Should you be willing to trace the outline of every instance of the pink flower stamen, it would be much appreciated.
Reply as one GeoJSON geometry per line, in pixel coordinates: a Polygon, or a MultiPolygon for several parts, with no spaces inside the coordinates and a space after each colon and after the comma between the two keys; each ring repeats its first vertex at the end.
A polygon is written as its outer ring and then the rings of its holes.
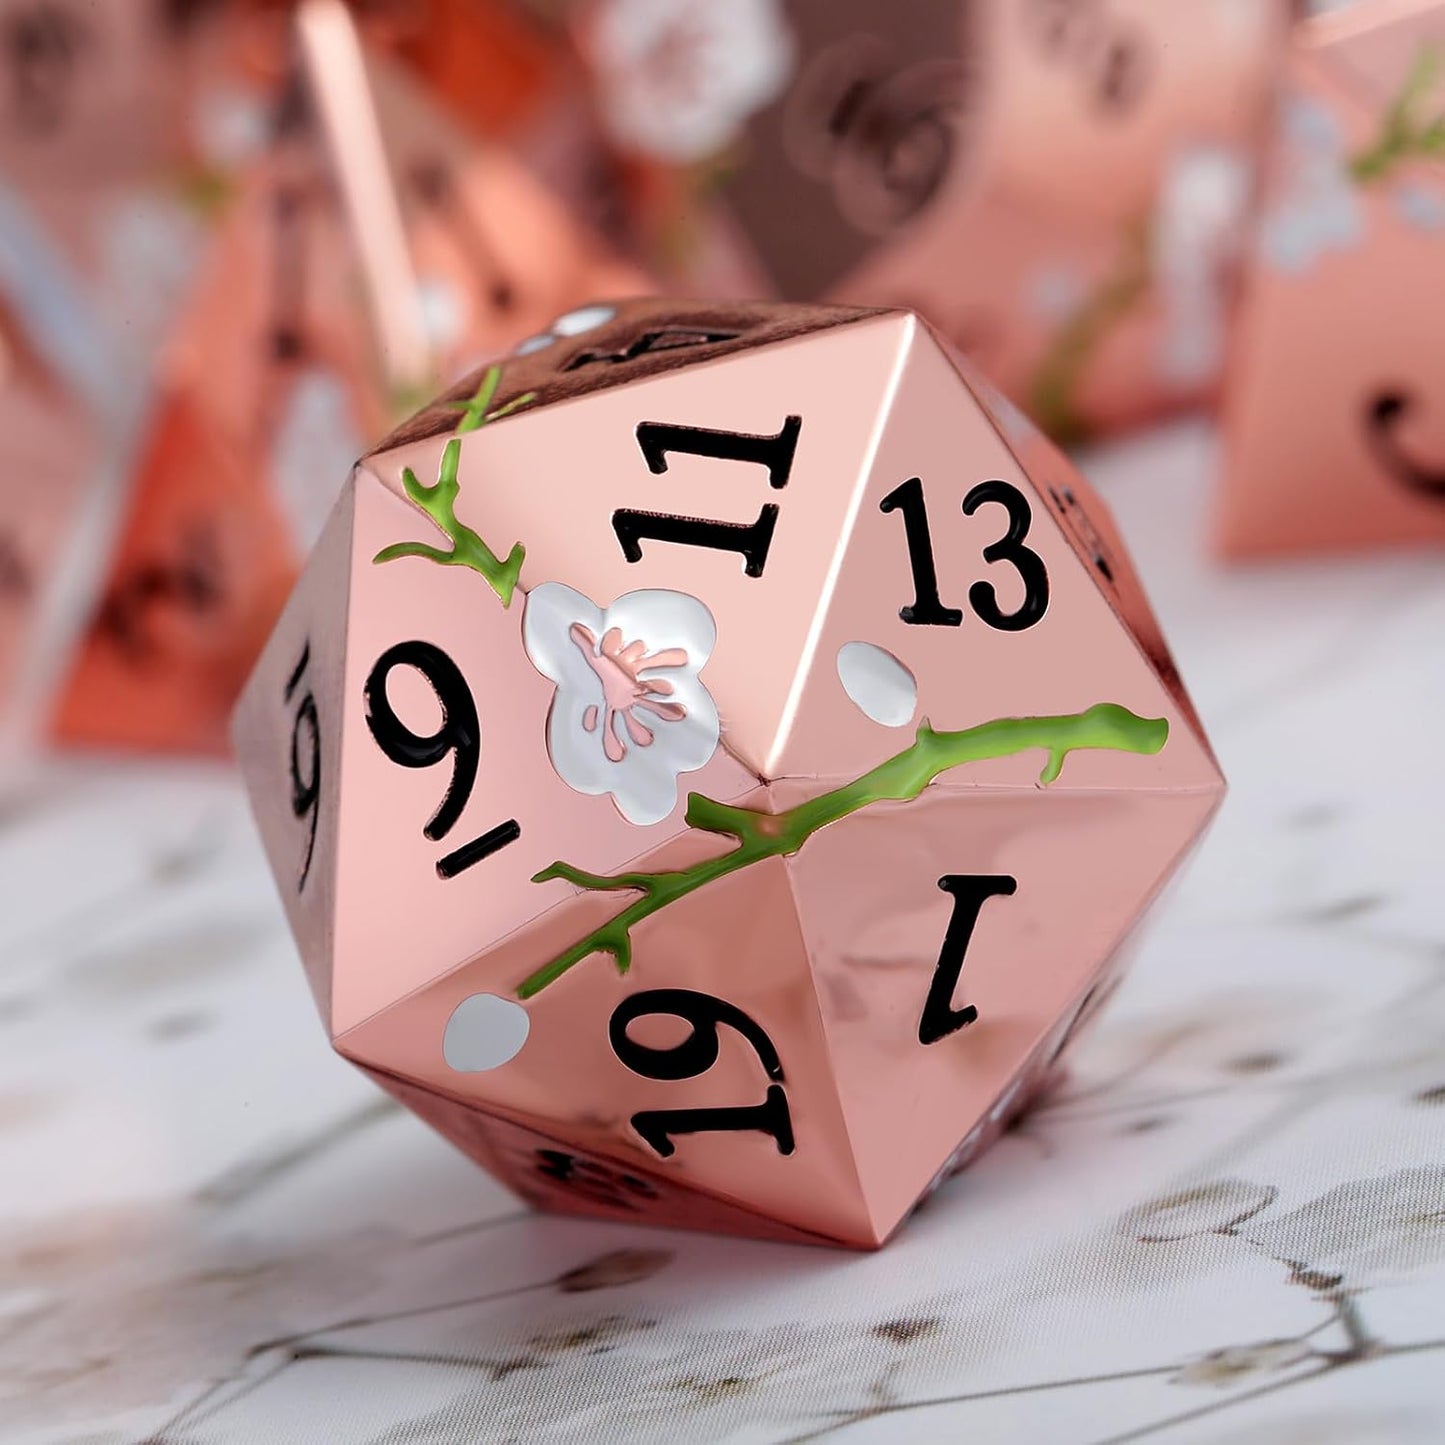
{"type": "Polygon", "coordinates": [[[651,655],[640,638],[625,644],[620,628],[610,627],[599,642],[592,630],[578,621],[569,627],[569,635],[603,686],[603,706],[588,705],[581,720],[585,732],[596,733],[600,723],[604,753],[610,762],[619,763],[625,758],[628,743],[645,748],[655,741],[655,731],[637,714],[640,709],[665,722],[679,722],[688,715],[685,706],[666,700],[676,689],[670,681],[642,676],[644,672],[664,668],[687,666],[687,651],[674,647],[651,655]]]}

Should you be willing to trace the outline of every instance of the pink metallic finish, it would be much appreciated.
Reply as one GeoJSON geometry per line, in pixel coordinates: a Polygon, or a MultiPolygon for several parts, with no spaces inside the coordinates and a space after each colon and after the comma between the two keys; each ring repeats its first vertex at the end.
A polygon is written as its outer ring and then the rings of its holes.
{"type": "Polygon", "coordinates": [[[761,340],[718,339],[716,310],[647,301],[598,308],[595,336],[560,336],[468,383],[359,466],[238,710],[234,736],[265,840],[334,1045],[475,1158],[541,1206],[867,1248],[883,1243],[940,1176],[971,1158],[1053,1077],[1059,1055],[1118,974],[1121,944],[1217,808],[1224,784],[1106,512],[1060,456],[908,314],[747,308],[761,340]],[[682,756],[656,735],[699,712],[698,683],[721,714],[721,745],[703,767],[681,773],[671,813],[639,824],[630,773],[682,756]],[[640,683],[671,678],[644,729],[627,726],[640,683]],[[595,757],[584,772],[549,732],[564,724],[595,757]],[[741,540],[766,507],[776,508],[765,549],[741,540]]]}
{"type": "MultiPolygon", "coordinates": [[[[401,368],[367,318],[367,281],[357,236],[336,196],[334,165],[314,128],[288,125],[240,180],[189,308],[172,335],[105,588],[54,709],[53,732],[65,741],[207,751],[224,747],[225,719],[275,617],[340,478],[279,466],[280,438],[306,383],[320,384],[355,437],[353,455],[418,401],[416,367],[401,368]],[[147,605],[146,647],[127,647],[109,622],[150,576],[199,570],[206,572],[202,602],[167,594],[147,605]]],[[[386,140],[385,161],[403,219],[415,288],[389,303],[427,332],[423,390],[437,386],[576,306],[596,289],[622,294],[646,288],[641,272],[614,257],[502,150],[472,146],[397,65],[373,56],[367,76],[386,140]]],[[[295,423],[302,444],[316,445],[316,421],[303,415],[295,423]]]]}
{"type": "MultiPolygon", "coordinates": [[[[753,65],[781,67],[782,82],[733,114],[731,135],[715,154],[670,167],[666,125],[667,59],[707,27],[684,8],[628,73],[600,75],[604,113],[636,91],[655,95],[654,136],[619,137],[634,161],[660,172],[651,230],[660,261],[682,285],[805,300],[917,307],[976,358],[987,373],[1055,435],[1066,437],[1126,425],[1211,396],[1220,378],[1224,319],[1256,149],[1292,5],[1289,0],[1088,0],[781,0],[773,9],[784,42],[753,65]]],[[[596,50],[594,27],[584,26],[584,49],[596,50]]]]}
{"type": "Polygon", "coordinates": [[[1226,462],[1218,509],[1218,543],[1229,556],[1445,541],[1445,357],[1436,300],[1445,277],[1445,163],[1419,137],[1444,114],[1445,5],[1436,0],[1363,0],[1346,11],[1303,22],[1295,38],[1235,335],[1225,418],[1226,462]]]}

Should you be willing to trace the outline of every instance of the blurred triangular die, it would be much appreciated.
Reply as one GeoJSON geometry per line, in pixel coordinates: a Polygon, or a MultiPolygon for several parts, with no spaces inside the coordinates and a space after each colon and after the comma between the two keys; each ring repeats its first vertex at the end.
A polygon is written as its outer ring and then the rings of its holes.
{"type": "MultiPolygon", "coordinates": [[[[57,730],[69,739],[218,750],[229,706],[312,538],[308,518],[324,513],[342,472],[328,467],[309,479],[276,475],[288,458],[277,437],[296,442],[296,427],[321,425],[353,438],[353,453],[440,381],[472,359],[511,342],[587,297],[595,285],[614,292],[642,287],[639,274],[611,258],[505,153],[474,148],[396,65],[374,57],[351,79],[373,108],[385,151],[354,156],[317,102],[333,79],[323,54],[314,85],[296,76],[279,101],[274,141],[242,178],[192,299],[172,338],[105,600],[78,657],[57,715],[57,730]],[[157,643],[141,661],[118,650],[104,617],[146,577],[182,570],[199,534],[217,537],[211,605],[162,628],[157,643]],[[357,165],[402,224],[399,289],[375,259],[386,206],[370,221],[345,212],[357,165]],[[330,404],[298,412],[297,397],[325,392],[330,404]],[[188,686],[197,668],[208,677],[205,690],[188,686]],[[184,456],[186,446],[199,447],[210,460],[184,456]]],[[[162,591],[156,610],[186,612],[183,591],[162,591]]]]}

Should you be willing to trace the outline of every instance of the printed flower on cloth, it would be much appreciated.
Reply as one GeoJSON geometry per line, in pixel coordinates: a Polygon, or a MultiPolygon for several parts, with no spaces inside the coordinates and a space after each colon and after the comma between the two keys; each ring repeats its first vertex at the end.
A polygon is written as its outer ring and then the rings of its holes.
{"type": "Polygon", "coordinates": [[[792,67],[793,43],[776,0],[604,0],[589,45],[601,83],[603,112],[616,140],[644,154],[677,163],[706,159],[730,144],[749,115],[773,99],[784,86],[792,67]]]}
{"type": "Polygon", "coordinates": [[[557,685],[547,724],[547,747],[555,770],[572,789],[590,795],[610,794],[622,815],[638,826],[654,825],[676,807],[679,775],[702,768],[717,750],[721,728],[716,705],[699,676],[715,645],[716,625],[706,605],[687,594],[661,588],[629,592],[604,609],[565,584],[547,582],[528,593],[523,622],[523,642],[534,666],[557,685]]]}

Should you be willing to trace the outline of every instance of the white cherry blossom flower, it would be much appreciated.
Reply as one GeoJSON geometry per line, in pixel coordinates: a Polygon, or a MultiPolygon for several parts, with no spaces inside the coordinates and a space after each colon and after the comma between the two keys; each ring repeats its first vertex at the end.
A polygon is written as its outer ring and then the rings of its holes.
{"type": "Polygon", "coordinates": [[[778,95],[791,72],[794,46],[777,0],[604,0],[589,46],[599,79],[604,116],[617,141],[638,151],[671,162],[698,161],[716,153],[732,141],[748,116],[778,95]]]}
{"type": "Polygon", "coordinates": [[[715,620],[705,605],[686,593],[663,589],[629,592],[604,609],[563,583],[545,583],[528,593],[523,622],[523,642],[534,666],[557,685],[547,724],[547,747],[555,770],[571,788],[589,795],[610,794],[622,815],[640,827],[659,822],[676,807],[679,775],[702,768],[715,753],[721,732],[717,708],[698,674],[710,657],[716,638],[715,620]]]}

